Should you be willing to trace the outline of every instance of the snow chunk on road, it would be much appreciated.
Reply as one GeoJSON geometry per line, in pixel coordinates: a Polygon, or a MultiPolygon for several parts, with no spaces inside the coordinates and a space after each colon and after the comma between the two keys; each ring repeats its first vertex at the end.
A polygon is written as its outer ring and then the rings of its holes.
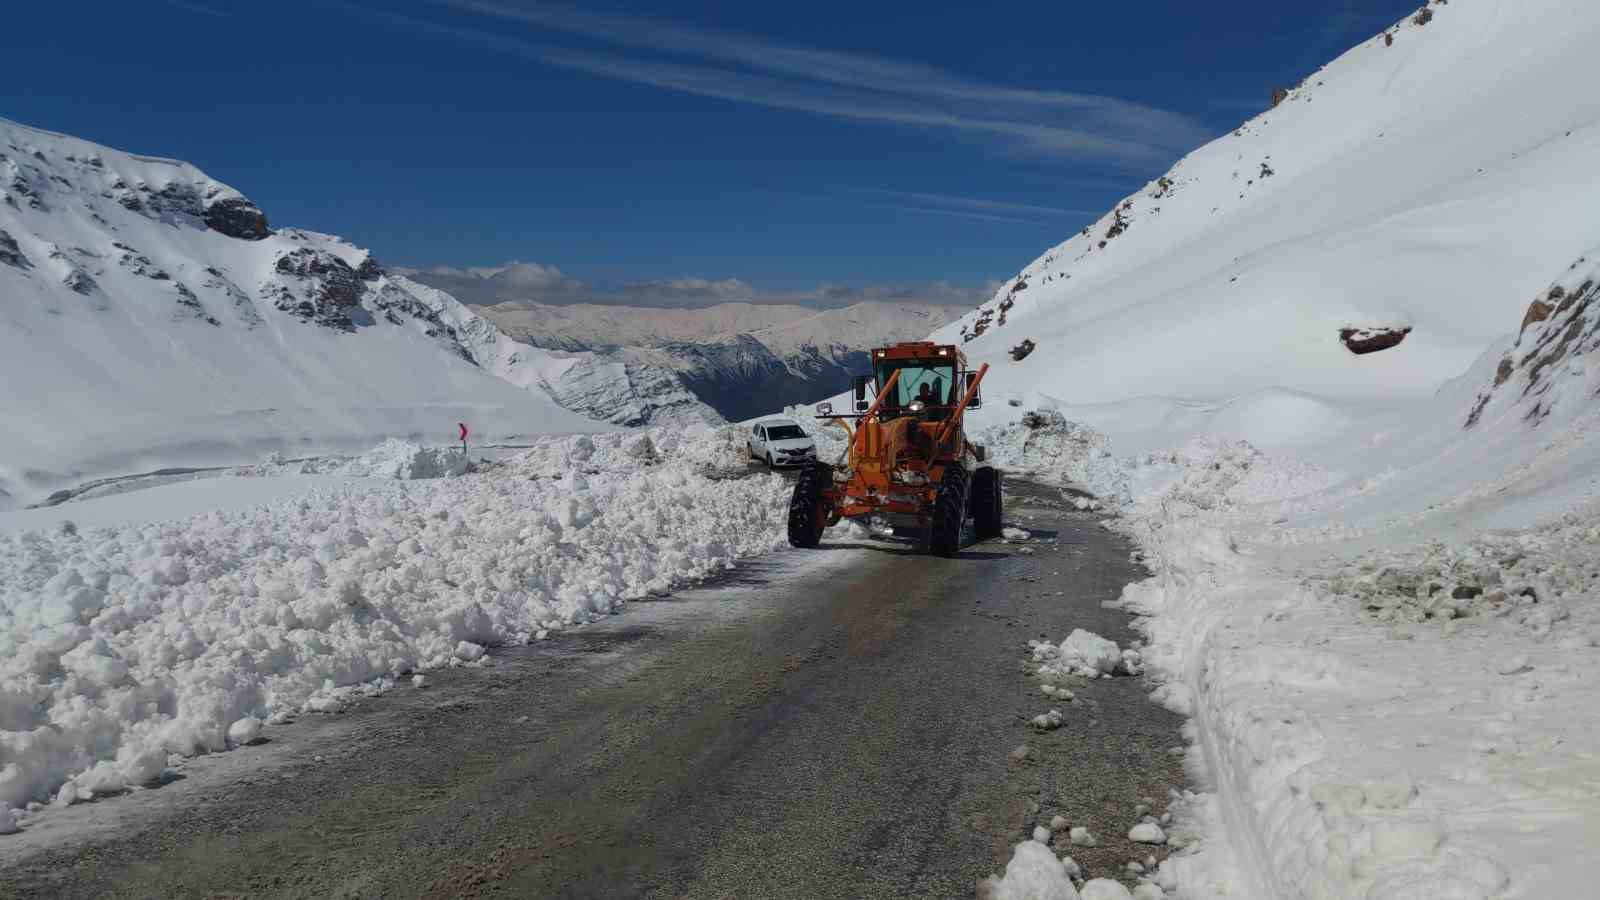
{"type": "Polygon", "coordinates": [[[1085,883],[1080,894],[1081,900],[1133,900],[1133,896],[1125,886],[1115,880],[1103,878],[1096,878],[1085,883]]]}
{"type": "Polygon", "coordinates": [[[1142,823],[1133,827],[1128,834],[1128,839],[1137,843],[1156,844],[1165,844],[1168,838],[1158,824],[1150,823],[1142,823]]]}
{"type": "Polygon", "coordinates": [[[1083,629],[1075,629],[1059,646],[1042,641],[1030,641],[1029,646],[1034,661],[1042,664],[1040,674],[1045,677],[1078,676],[1091,678],[1116,674],[1138,675],[1142,670],[1142,658],[1136,650],[1121,650],[1115,642],[1083,629]]]}
{"type": "Polygon", "coordinates": [[[0,802],[0,834],[11,834],[20,832],[22,830],[16,819],[15,814],[9,804],[0,802]]]}
{"type": "Polygon", "coordinates": [[[1032,536],[1030,532],[1021,528],[1010,526],[1005,526],[1002,530],[1002,536],[1006,542],[1018,542],[1030,540],[1032,536]]]}
{"type": "Polygon", "coordinates": [[[1098,841],[1092,834],[1087,827],[1081,826],[1071,828],[1069,835],[1070,843],[1075,846],[1086,847],[1094,847],[1098,846],[1098,841]]]}
{"type": "Polygon", "coordinates": [[[1064,866],[1043,843],[1027,841],[1017,845],[1002,877],[990,876],[978,884],[977,895],[981,900],[1079,900],[1080,895],[1068,877],[1064,866]]]}
{"type": "Polygon", "coordinates": [[[227,732],[227,738],[230,745],[236,747],[248,745],[257,740],[262,732],[263,724],[261,720],[253,716],[247,716],[237,720],[230,725],[227,732]]]}

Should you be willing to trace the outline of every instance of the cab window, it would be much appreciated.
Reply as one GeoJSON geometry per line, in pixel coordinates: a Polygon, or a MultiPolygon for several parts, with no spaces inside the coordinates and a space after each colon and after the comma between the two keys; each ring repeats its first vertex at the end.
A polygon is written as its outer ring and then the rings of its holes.
{"type": "Polygon", "coordinates": [[[900,376],[892,396],[886,399],[886,405],[904,407],[919,399],[929,406],[952,405],[955,401],[951,398],[955,393],[955,369],[953,364],[929,364],[917,362],[885,362],[879,364],[877,375],[879,385],[885,384],[894,371],[899,370],[900,376]]]}

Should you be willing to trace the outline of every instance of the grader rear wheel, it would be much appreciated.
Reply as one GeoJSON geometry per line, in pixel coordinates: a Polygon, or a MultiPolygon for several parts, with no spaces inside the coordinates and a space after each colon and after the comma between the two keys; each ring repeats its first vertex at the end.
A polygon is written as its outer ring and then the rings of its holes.
{"type": "Polygon", "coordinates": [[[1000,536],[1003,526],[1003,511],[1002,480],[999,470],[992,467],[985,467],[977,470],[973,477],[970,503],[974,524],[975,535],[981,540],[1000,536]]]}

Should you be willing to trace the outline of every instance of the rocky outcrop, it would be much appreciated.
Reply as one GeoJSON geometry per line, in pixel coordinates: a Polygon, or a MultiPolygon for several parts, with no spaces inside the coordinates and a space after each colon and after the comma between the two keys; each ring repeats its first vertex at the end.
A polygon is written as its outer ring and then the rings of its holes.
{"type": "Polygon", "coordinates": [[[220,199],[215,199],[206,204],[203,211],[204,221],[208,228],[230,237],[252,241],[264,239],[271,234],[266,215],[252,202],[242,197],[225,197],[220,199]]]}
{"type": "Polygon", "coordinates": [[[0,228],[0,264],[7,265],[22,269],[31,268],[31,263],[21,251],[19,244],[9,233],[0,228]]]}
{"type": "Polygon", "coordinates": [[[1517,341],[1499,362],[1491,385],[1478,395],[1464,426],[1475,427],[1494,403],[1524,408],[1522,419],[1536,425],[1563,406],[1575,411],[1593,402],[1600,373],[1592,361],[1582,364],[1577,362],[1600,351],[1600,265],[1594,256],[1585,256],[1572,265],[1566,274],[1531,303],[1524,315],[1517,341]]]}
{"type": "Polygon", "coordinates": [[[1362,328],[1350,327],[1339,330],[1339,338],[1350,351],[1357,355],[1371,354],[1392,348],[1400,344],[1411,331],[1412,327],[1366,327],[1362,328]]]}
{"type": "Polygon", "coordinates": [[[351,311],[359,307],[365,286],[353,268],[340,257],[332,253],[301,247],[279,256],[274,266],[276,272],[299,282],[299,291],[289,290],[275,292],[274,303],[278,308],[305,320],[341,330],[354,331],[355,325],[351,311]]]}

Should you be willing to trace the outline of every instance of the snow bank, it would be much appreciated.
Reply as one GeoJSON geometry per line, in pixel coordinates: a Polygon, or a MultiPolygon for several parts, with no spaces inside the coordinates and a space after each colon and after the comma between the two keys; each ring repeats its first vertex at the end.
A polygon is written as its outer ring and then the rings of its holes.
{"type": "Polygon", "coordinates": [[[218,511],[166,522],[0,533],[0,803],[68,802],[145,783],[160,776],[172,758],[254,741],[259,727],[305,711],[334,711],[349,695],[385,691],[403,673],[478,660],[484,647],[525,642],[540,632],[615,612],[625,601],[724,570],[737,559],[784,546],[785,480],[770,476],[714,481],[701,468],[728,446],[724,435],[656,433],[544,439],[533,449],[484,474],[420,481],[388,480],[417,470],[418,455],[408,445],[390,444],[360,458],[374,479],[341,482],[258,507],[218,511]]]}
{"type": "Polygon", "coordinates": [[[990,460],[1002,468],[1055,484],[1076,484],[1110,503],[1125,503],[1131,498],[1124,469],[1111,453],[1110,442],[1105,435],[1083,424],[1069,421],[1061,413],[1051,410],[1026,412],[1019,421],[977,429],[971,438],[984,446],[990,460]]]}
{"type": "Polygon", "coordinates": [[[1464,543],[1424,542],[1306,565],[1245,552],[1217,495],[1189,495],[1191,478],[1126,520],[1157,576],[1126,589],[1119,605],[1139,615],[1157,698],[1194,719],[1193,764],[1214,795],[1194,809],[1215,841],[1164,862],[1163,871],[1180,884],[1225,884],[1259,897],[1537,897],[1577,895],[1600,874],[1588,837],[1600,826],[1600,792],[1590,778],[1597,720],[1589,700],[1600,687],[1600,610],[1593,601],[1600,556],[1600,506],[1590,505],[1539,526],[1485,535],[1464,543]]]}

